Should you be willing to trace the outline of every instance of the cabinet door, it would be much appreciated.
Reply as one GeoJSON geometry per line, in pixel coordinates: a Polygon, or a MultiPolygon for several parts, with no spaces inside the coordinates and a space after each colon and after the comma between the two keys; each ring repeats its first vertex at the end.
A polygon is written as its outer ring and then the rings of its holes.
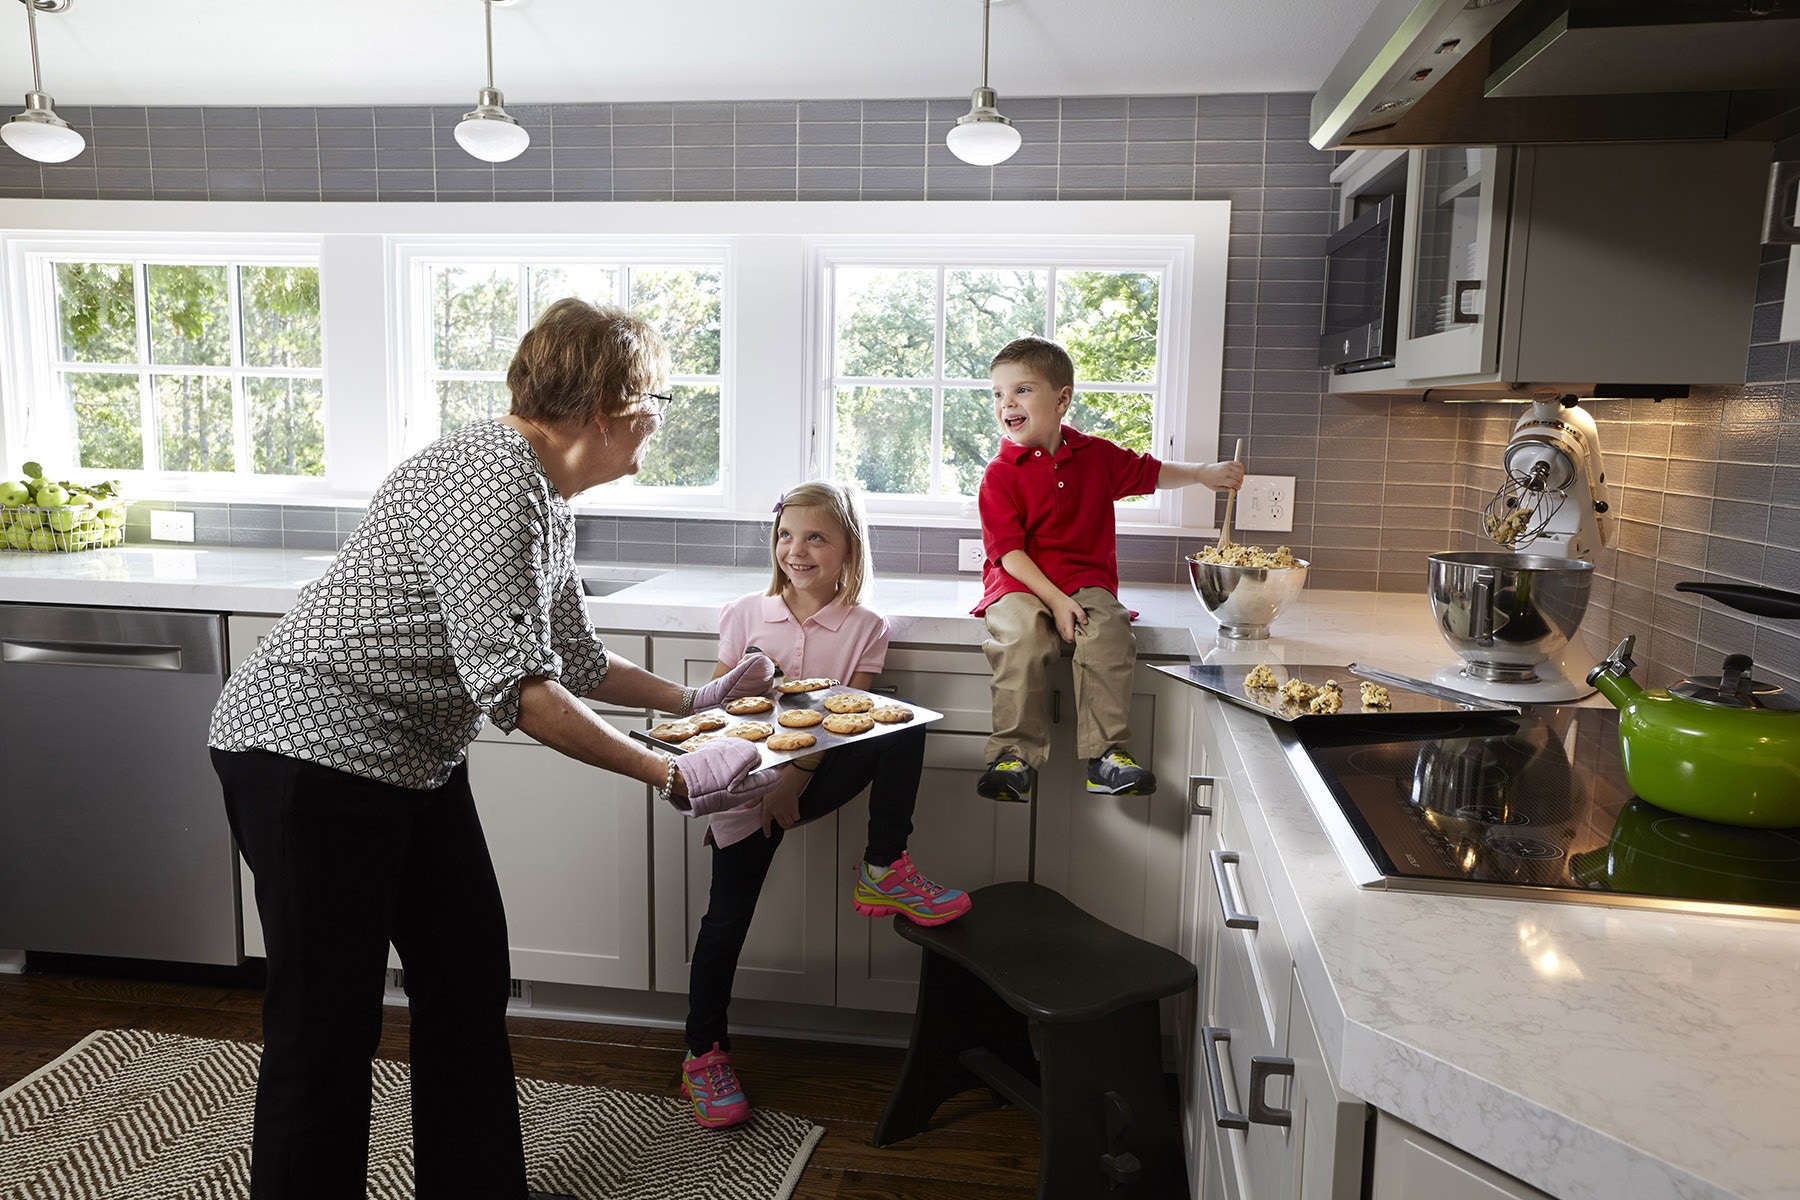
{"type": "Polygon", "coordinates": [[[1410,150],[1396,374],[1410,381],[1492,373],[1497,370],[1502,280],[1512,156],[1511,149],[1436,147],[1410,150]]]}
{"type": "Polygon", "coordinates": [[[1410,1125],[1379,1111],[1376,1115],[1374,1164],[1369,1194],[1370,1200],[1549,1200],[1547,1194],[1410,1125]]]}
{"type": "Polygon", "coordinates": [[[1206,1179],[1219,1175],[1211,1127],[1205,1119],[1209,1079],[1201,1031],[1211,1010],[1215,975],[1215,923],[1208,919],[1206,888],[1210,886],[1209,857],[1211,823],[1227,800],[1228,781],[1223,777],[1210,720],[1211,703],[1196,695],[1190,703],[1190,758],[1192,778],[1202,784],[1184,791],[1190,805],[1182,847],[1180,917],[1176,950],[1194,963],[1200,975],[1196,990],[1182,1001],[1174,1025],[1190,1190],[1196,1195],[1211,1195],[1206,1179]],[[1196,806],[1211,809],[1211,813],[1194,812],[1196,806]]]}
{"type": "Polygon", "coordinates": [[[1108,796],[1086,792],[1086,761],[1076,754],[1071,661],[1065,658],[1052,666],[1052,746],[1049,766],[1040,776],[1035,851],[1035,881],[1058,890],[1077,905],[1112,926],[1171,949],[1178,941],[1182,846],[1186,825],[1186,796],[1191,688],[1140,664],[1134,677],[1131,722],[1134,755],[1158,775],[1158,792],[1148,796],[1108,796]]]}
{"type": "MultiPolygon", "coordinates": [[[[989,801],[976,795],[974,786],[983,768],[984,734],[939,732],[935,723],[926,738],[926,757],[908,847],[918,868],[938,882],[970,892],[991,883],[1028,878],[1029,812],[1027,806],[989,801]]],[[[868,799],[866,792],[839,812],[838,990],[837,1003],[846,1007],[892,1011],[912,1011],[916,999],[920,949],[894,934],[890,920],[861,917],[850,906],[848,890],[866,846],[868,799]]]]}
{"type": "MultiPolygon", "coordinates": [[[[649,788],[639,781],[591,767],[517,733],[507,736],[489,728],[468,748],[469,777],[506,908],[512,972],[517,979],[644,990],[650,983],[649,788]]],[[[644,726],[642,715],[601,715],[620,733],[644,726]]]]}
{"type": "MultiPolygon", "coordinates": [[[[836,982],[836,923],[839,900],[847,906],[846,883],[837,872],[837,834],[839,813],[788,831],[769,872],[739,964],[733,991],[735,997],[823,1004],[834,1003],[836,982]]],[[[705,822],[685,818],[668,805],[657,802],[652,819],[655,870],[654,885],[655,989],[685,994],[694,940],[709,900],[711,850],[704,845],[705,822]]],[[[717,661],[717,639],[670,636],[651,639],[650,666],[657,674],[695,686],[711,678],[717,661]]]]}
{"type": "Polygon", "coordinates": [[[1304,995],[1296,979],[1290,1004],[1287,1055],[1295,1063],[1289,1102],[1292,1184],[1289,1194],[1296,1200],[1361,1200],[1363,1146],[1368,1106],[1337,1087],[1325,1062],[1324,1053],[1304,995]]]}

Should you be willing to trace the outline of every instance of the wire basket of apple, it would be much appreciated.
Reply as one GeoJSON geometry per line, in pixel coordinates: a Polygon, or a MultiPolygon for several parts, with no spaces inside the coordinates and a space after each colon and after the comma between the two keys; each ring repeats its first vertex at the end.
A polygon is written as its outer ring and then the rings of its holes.
{"type": "Polygon", "coordinates": [[[24,480],[0,481],[0,550],[34,552],[73,552],[124,543],[127,501],[120,493],[117,479],[87,484],[48,480],[37,463],[26,463],[24,480]]]}

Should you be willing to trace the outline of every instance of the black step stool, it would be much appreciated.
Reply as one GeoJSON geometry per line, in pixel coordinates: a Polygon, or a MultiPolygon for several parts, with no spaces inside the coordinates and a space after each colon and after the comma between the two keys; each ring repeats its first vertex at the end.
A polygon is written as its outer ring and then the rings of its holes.
{"type": "Polygon", "coordinates": [[[950,924],[928,927],[897,920],[900,935],[924,948],[919,996],[910,1046],[898,1081],[871,1140],[879,1147],[924,1131],[937,1107],[952,1095],[983,1084],[1040,1120],[1041,1149],[1037,1200],[1188,1197],[1183,1150],[1165,1100],[1158,1001],[1195,985],[1196,968],[1180,955],[1120,931],[1085,912],[1054,890],[1032,883],[1008,882],[976,890],[970,912],[950,924]]]}

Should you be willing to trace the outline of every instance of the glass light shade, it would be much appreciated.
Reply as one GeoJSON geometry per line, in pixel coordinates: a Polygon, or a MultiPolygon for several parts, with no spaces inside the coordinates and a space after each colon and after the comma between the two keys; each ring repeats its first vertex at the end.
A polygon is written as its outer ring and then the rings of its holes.
{"type": "Polygon", "coordinates": [[[85,149],[85,138],[55,114],[51,98],[39,91],[26,94],[27,109],[0,127],[0,139],[20,154],[35,161],[50,163],[67,161],[85,149]]]}
{"type": "Polygon", "coordinates": [[[466,114],[455,128],[455,137],[461,147],[476,158],[495,163],[507,161],[517,157],[530,145],[529,132],[503,111],[501,94],[497,89],[485,88],[479,91],[477,108],[466,114]]]}
{"type": "Polygon", "coordinates": [[[951,152],[963,162],[979,166],[992,166],[1009,159],[1018,149],[1022,141],[1021,135],[1006,118],[996,113],[991,115],[971,113],[959,119],[947,134],[946,143],[951,152]]]}

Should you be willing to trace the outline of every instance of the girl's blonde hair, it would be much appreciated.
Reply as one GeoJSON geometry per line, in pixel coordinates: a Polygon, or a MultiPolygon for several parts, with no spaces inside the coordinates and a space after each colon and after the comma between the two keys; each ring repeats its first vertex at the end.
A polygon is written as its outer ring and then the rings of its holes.
{"type": "Polygon", "coordinates": [[[770,536],[770,547],[773,572],[767,595],[780,595],[787,581],[778,561],[781,517],[787,507],[815,508],[823,511],[840,527],[846,539],[845,556],[837,599],[847,607],[859,604],[864,587],[873,583],[873,572],[866,519],[859,493],[852,487],[829,481],[811,481],[788,491],[777,500],[770,536]]]}

